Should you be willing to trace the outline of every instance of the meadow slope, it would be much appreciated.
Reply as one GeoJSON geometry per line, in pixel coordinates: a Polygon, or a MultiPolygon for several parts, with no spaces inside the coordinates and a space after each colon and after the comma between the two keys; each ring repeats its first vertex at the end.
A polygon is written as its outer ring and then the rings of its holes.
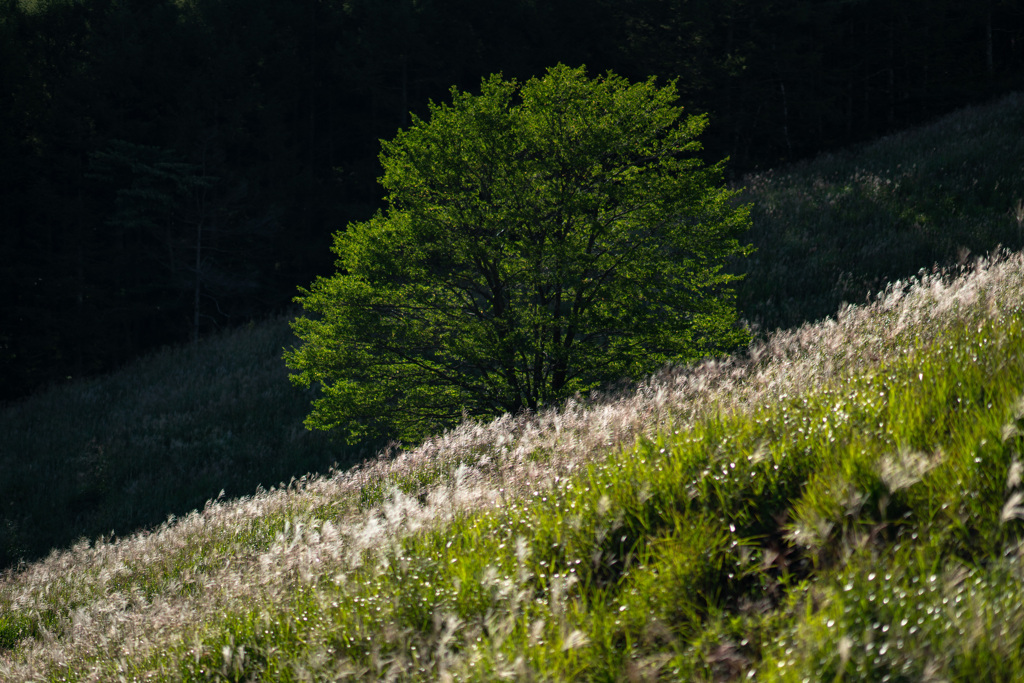
{"type": "Polygon", "coordinates": [[[1020,540],[1024,510],[1019,452],[1024,440],[1024,310],[1024,258],[1017,254],[980,264],[959,278],[933,276],[894,286],[873,306],[846,309],[834,320],[776,335],[745,359],[670,370],[628,393],[537,415],[462,426],[409,451],[352,470],[235,500],[218,502],[149,533],[109,543],[81,544],[6,576],[0,587],[0,676],[5,680],[430,680],[682,678],[729,680],[748,675],[769,680],[912,680],[940,677],[949,680],[1015,680],[1024,674],[1024,570],[1020,540]]]}
{"type": "MultiPolygon", "coordinates": [[[[388,452],[357,467],[305,478],[239,499],[220,499],[144,533],[85,542],[4,574],[0,584],[0,679],[5,680],[608,680],[1020,680],[1024,675],[1024,467],[1019,459],[1024,440],[1024,256],[1005,252],[945,270],[930,268],[887,286],[870,303],[841,309],[835,317],[769,335],[742,357],[665,370],[648,381],[534,415],[507,416],[487,424],[467,423],[409,450],[388,452]]],[[[201,381],[191,389],[213,392],[228,416],[246,407],[201,381]]],[[[992,210],[992,234],[1020,224],[1006,209],[992,210]]],[[[101,396],[131,398],[128,388],[101,396]]]]}
{"type": "Polygon", "coordinates": [[[785,329],[834,315],[844,302],[860,304],[891,281],[914,276],[921,268],[969,262],[972,255],[984,255],[999,245],[1016,250],[1024,246],[1024,174],[1020,171],[1024,150],[1024,94],[1019,93],[979,106],[967,108],[940,118],[928,125],[901,132],[862,146],[823,155],[801,163],[742,178],[745,199],[753,204],[751,239],[758,251],[736,267],[748,275],[738,290],[738,303],[746,318],[766,330],[785,329]]]}
{"type": "MultiPolygon", "coordinates": [[[[72,380],[0,410],[0,569],[44,557],[53,548],[69,548],[79,537],[122,536],[160,524],[169,514],[184,515],[223,491],[230,499],[311,472],[326,472],[333,462],[343,469],[378,451],[382,443],[344,450],[322,434],[306,432],[301,424],[311,397],[285,382],[281,348],[296,343],[283,316],[214,335],[195,346],[165,349],[106,376],[72,380]]],[[[744,179],[745,199],[753,204],[755,255],[735,265],[747,273],[737,295],[741,315],[763,331],[794,327],[835,314],[844,302],[862,303],[887,283],[939,265],[956,264],[966,253],[985,254],[1000,245],[1016,249],[1024,245],[1024,178],[1019,161],[1024,155],[1024,95],[1017,94],[944,117],[929,125],[888,137],[874,143],[744,179]]]]}

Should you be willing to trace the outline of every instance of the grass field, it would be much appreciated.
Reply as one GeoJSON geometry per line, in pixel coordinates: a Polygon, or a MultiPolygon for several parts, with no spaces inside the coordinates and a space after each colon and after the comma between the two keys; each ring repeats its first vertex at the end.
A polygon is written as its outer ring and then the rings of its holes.
{"type": "Polygon", "coordinates": [[[5,534],[7,556],[71,542],[61,523],[95,538],[95,525],[109,524],[124,536],[81,542],[5,574],[0,582],[0,680],[522,680],[1008,681],[1024,679],[1024,352],[1024,257],[1015,252],[980,261],[963,254],[1020,238],[1013,193],[1024,195],[1019,168],[960,170],[960,153],[1019,142],[1024,100],[1011,98],[866,147],[751,181],[749,197],[762,217],[753,238],[760,248],[748,282],[763,284],[740,295],[751,320],[816,320],[829,300],[865,301],[860,284],[881,291],[870,304],[832,309],[833,317],[764,336],[744,357],[667,370],[637,385],[539,414],[474,423],[356,466],[271,487],[273,481],[357,458],[300,428],[307,397],[293,392],[281,374],[279,348],[288,342],[281,320],[226,334],[193,349],[168,350],[110,377],[56,388],[5,410],[0,418],[5,534]],[[883,217],[902,205],[933,236],[927,240],[897,221],[886,233],[883,217]],[[922,176],[910,190],[900,168],[915,164],[951,186],[941,193],[922,176]],[[946,271],[919,261],[915,239],[954,259],[946,271]],[[1000,187],[973,203],[965,186],[977,174],[1000,187]],[[877,232],[896,253],[880,266],[867,246],[877,232]],[[34,497],[48,491],[70,509],[46,514],[34,497]],[[171,512],[180,516],[136,535],[126,533],[171,512]],[[955,198],[953,211],[929,204],[944,192],[955,198]],[[902,276],[887,286],[872,281],[878,271],[902,276]]]}
{"type": "Polygon", "coordinates": [[[753,203],[751,239],[759,251],[739,267],[749,275],[738,291],[740,307],[749,320],[767,330],[786,329],[833,315],[844,302],[860,304],[892,281],[915,276],[920,269],[966,262],[1001,245],[1016,250],[1024,246],[1024,173],[1020,172],[1024,151],[1024,95],[1018,94],[986,105],[962,110],[926,126],[897,134],[858,148],[825,155],[791,167],[742,179],[746,199],[753,203]]]}
{"type": "Polygon", "coordinates": [[[267,486],[313,471],[326,472],[334,461],[346,466],[349,455],[322,435],[307,432],[301,424],[310,398],[290,386],[279,354],[292,338],[285,318],[239,329],[205,341],[198,347],[170,348],[110,375],[57,387],[0,411],[0,568],[20,558],[34,559],[47,554],[51,548],[71,545],[80,536],[92,538],[113,532],[119,535],[163,522],[169,514],[187,514],[223,491],[230,497],[252,493],[260,484],[267,486]]]}

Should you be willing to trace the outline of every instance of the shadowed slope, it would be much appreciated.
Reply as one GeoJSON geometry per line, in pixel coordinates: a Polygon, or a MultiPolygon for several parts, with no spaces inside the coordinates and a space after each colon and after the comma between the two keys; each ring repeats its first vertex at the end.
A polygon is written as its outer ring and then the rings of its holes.
{"type": "Polygon", "coordinates": [[[0,410],[0,568],[20,558],[35,559],[84,535],[91,538],[106,533],[122,534],[160,523],[170,514],[186,514],[223,490],[229,496],[243,495],[309,471],[326,471],[333,461],[344,461],[344,452],[321,435],[308,433],[301,425],[310,398],[288,385],[280,351],[292,339],[285,320],[279,319],[206,339],[198,346],[165,350],[110,375],[57,387],[0,410]]]}
{"type": "Polygon", "coordinates": [[[737,291],[741,313],[767,331],[791,327],[833,315],[843,302],[860,303],[893,280],[915,276],[919,270],[965,262],[968,254],[982,255],[1001,245],[1015,250],[1024,245],[1024,176],[1020,171],[1024,153],[1024,95],[1015,94],[986,105],[968,108],[944,117],[930,125],[887,137],[868,145],[823,156],[797,165],[744,178],[744,199],[753,203],[751,239],[758,251],[738,266],[749,274],[737,291]]]}

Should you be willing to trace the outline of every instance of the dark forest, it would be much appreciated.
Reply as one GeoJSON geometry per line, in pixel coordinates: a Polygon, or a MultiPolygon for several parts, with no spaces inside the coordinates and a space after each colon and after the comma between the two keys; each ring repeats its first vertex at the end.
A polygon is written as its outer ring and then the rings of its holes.
{"type": "Polygon", "coordinates": [[[1013,0],[688,0],[512,0],[502,3],[444,0],[0,0],[0,402],[16,399],[53,383],[107,371],[152,348],[179,343],[286,309],[299,286],[330,270],[330,235],[351,221],[366,220],[380,204],[378,144],[455,87],[473,91],[488,73],[526,79],[557,63],[586,66],[591,74],[611,70],[628,78],[675,79],[689,112],[709,112],[711,125],[704,137],[708,160],[729,156],[733,177],[876,137],[1021,87],[1024,73],[1024,6],[1013,0]]]}

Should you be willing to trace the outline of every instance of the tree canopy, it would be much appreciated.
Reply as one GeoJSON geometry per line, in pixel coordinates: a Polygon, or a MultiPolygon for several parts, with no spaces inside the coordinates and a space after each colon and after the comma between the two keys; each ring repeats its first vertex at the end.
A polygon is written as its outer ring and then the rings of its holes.
{"type": "Polygon", "coordinates": [[[295,384],[321,388],[307,425],[325,429],[339,428],[351,438],[378,434],[414,440],[465,415],[489,415],[537,408],[624,378],[638,378],[671,361],[687,361],[737,348],[748,336],[738,325],[730,285],[736,278],[722,270],[728,258],[748,252],[739,240],[749,226],[748,211],[722,183],[722,163],[704,165],[698,137],[708,123],[705,115],[682,115],[674,82],[661,87],[652,79],[634,84],[612,73],[590,79],[582,68],[559,66],[523,83],[493,75],[483,81],[479,96],[451,89],[452,104],[432,104],[427,119],[417,119],[384,145],[380,156],[387,206],[368,221],[351,224],[334,237],[338,273],[317,280],[296,299],[312,316],[297,318],[292,327],[304,344],[285,353],[295,384]]]}

